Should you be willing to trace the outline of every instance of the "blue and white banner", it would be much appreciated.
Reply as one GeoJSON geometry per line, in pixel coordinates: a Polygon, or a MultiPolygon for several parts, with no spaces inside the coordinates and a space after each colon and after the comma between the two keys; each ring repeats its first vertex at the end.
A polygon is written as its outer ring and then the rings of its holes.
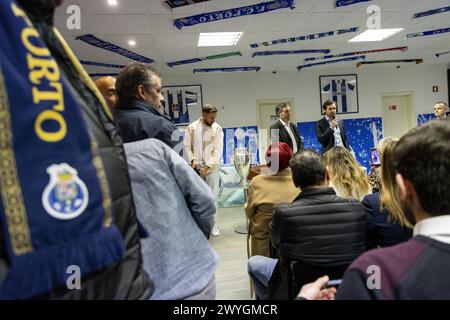
{"type": "Polygon", "coordinates": [[[336,0],[335,6],[336,8],[341,7],[352,5],[364,2],[368,2],[372,0],[336,0]]]}
{"type": "Polygon", "coordinates": [[[449,11],[450,11],[450,6],[446,6],[448,7],[444,7],[436,9],[430,10],[423,12],[417,13],[413,15],[413,19],[420,18],[427,16],[435,15],[438,14],[443,13],[449,11]]]}
{"type": "Polygon", "coordinates": [[[400,47],[381,49],[369,50],[363,51],[359,51],[344,53],[331,55],[327,55],[320,57],[315,57],[305,58],[304,61],[306,62],[310,61],[323,60],[334,58],[361,55],[376,53],[390,51],[394,51],[398,50],[403,52],[407,50],[409,48],[406,46],[404,47],[400,47]]]}
{"type": "Polygon", "coordinates": [[[328,61],[315,63],[307,64],[299,66],[297,68],[300,72],[303,68],[307,68],[321,65],[339,63],[344,62],[348,62],[358,60],[363,60],[367,57],[363,56],[356,56],[358,57],[353,57],[335,60],[328,61]]]}
{"type": "Polygon", "coordinates": [[[274,0],[276,1],[264,2],[248,6],[229,9],[206,13],[196,15],[177,19],[174,21],[174,25],[179,29],[183,27],[223,20],[242,16],[259,14],[275,10],[287,8],[294,8],[293,4],[294,0],[274,0]]]}
{"type": "Polygon", "coordinates": [[[419,37],[429,36],[446,33],[450,32],[450,27],[448,28],[437,29],[433,30],[415,33],[411,33],[406,35],[406,39],[409,39],[419,37]]]}
{"type": "Polygon", "coordinates": [[[97,66],[113,68],[123,68],[126,66],[122,65],[112,64],[97,62],[82,60],[80,60],[80,63],[84,65],[97,66]]]}
{"type": "Polygon", "coordinates": [[[170,67],[182,65],[187,64],[197,63],[198,62],[210,60],[225,58],[233,56],[242,56],[241,52],[231,52],[227,53],[221,54],[195,58],[184,60],[176,61],[172,62],[168,62],[167,65],[170,67]]]}
{"type": "Polygon", "coordinates": [[[264,56],[281,55],[300,54],[305,54],[322,53],[326,54],[330,52],[330,50],[328,49],[315,49],[317,50],[311,49],[313,50],[296,50],[276,51],[262,51],[253,53],[252,57],[259,56],[264,56]]]}
{"type": "Polygon", "coordinates": [[[76,40],[80,40],[93,46],[112,52],[116,53],[130,59],[141,62],[146,63],[152,63],[155,61],[151,59],[138,54],[118,46],[100,39],[91,34],[87,34],[80,36],[76,37],[76,40]]]}
{"type": "Polygon", "coordinates": [[[326,37],[340,35],[348,33],[353,33],[358,31],[360,29],[357,27],[352,27],[354,28],[343,29],[332,31],[318,33],[288,38],[274,40],[270,41],[251,44],[250,47],[253,48],[265,47],[273,45],[277,45],[282,44],[291,43],[299,41],[311,40],[318,39],[326,37]]]}
{"type": "Polygon", "coordinates": [[[394,60],[387,60],[369,61],[359,62],[356,67],[360,67],[362,65],[384,64],[389,63],[413,63],[413,62],[417,64],[423,63],[423,59],[398,59],[394,60]]]}
{"type": "Polygon", "coordinates": [[[118,76],[118,73],[92,73],[88,75],[93,78],[94,77],[99,77],[110,76],[114,76],[112,77],[118,76]]]}
{"type": "Polygon", "coordinates": [[[209,1],[211,0],[166,0],[168,1],[164,1],[171,9],[189,5],[195,4],[203,2],[209,1]]]}
{"type": "Polygon", "coordinates": [[[450,54],[450,51],[445,51],[447,52],[443,52],[435,54],[436,57],[441,57],[439,56],[450,54]]]}
{"type": "Polygon", "coordinates": [[[237,72],[244,71],[242,72],[250,71],[254,71],[258,72],[260,69],[260,67],[231,67],[229,68],[211,68],[195,69],[194,68],[193,73],[199,73],[218,72],[237,72]]]}

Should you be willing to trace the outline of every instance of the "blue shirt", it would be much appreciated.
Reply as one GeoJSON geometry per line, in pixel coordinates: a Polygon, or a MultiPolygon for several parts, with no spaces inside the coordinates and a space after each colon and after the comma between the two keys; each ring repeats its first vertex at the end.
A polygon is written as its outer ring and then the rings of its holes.
{"type": "Polygon", "coordinates": [[[142,240],[142,251],[144,268],[148,273],[155,284],[155,292],[150,299],[165,299],[169,300],[182,299],[202,291],[213,277],[218,261],[217,255],[210,246],[207,239],[214,223],[214,215],[215,211],[214,198],[209,187],[195,172],[188,163],[164,143],[156,139],[147,139],[124,145],[128,163],[134,200],[139,220],[148,231],[149,237],[142,240]]]}

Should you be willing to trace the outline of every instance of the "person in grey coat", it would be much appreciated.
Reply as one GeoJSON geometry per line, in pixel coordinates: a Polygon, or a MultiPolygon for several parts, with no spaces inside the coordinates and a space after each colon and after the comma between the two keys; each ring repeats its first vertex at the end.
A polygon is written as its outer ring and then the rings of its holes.
{"type": "Polygon", "coordinates": [[[218,260],[217,255],[209,245],[208,240],[214,221],[215,208],[213,195],[209,187],[196,173],[185,160],[163,142],[153,138],[124,144],[131,179],[132,189],[138,217],[140,221],[149,234],[147,238],[142,239],[142,250],[145,269],[155,282],[155,292],[151,298],[156,300],[163,299],[167,300],[184,299],[215,299],[215,283],[214,274],[218,260]]]}

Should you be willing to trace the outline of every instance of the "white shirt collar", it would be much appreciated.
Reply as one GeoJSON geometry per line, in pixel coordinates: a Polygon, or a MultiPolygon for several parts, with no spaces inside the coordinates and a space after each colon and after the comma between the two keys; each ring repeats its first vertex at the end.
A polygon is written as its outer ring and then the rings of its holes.
{"type": "Polygon", "coordinates": [[[286,127],[289,126],[289,122],[287,122],[287,123],[282,120],[281,119],[280,117],[279,120],[283,125],[284,126],[286,127]]]}
{"type": "Polygon", "coordinates": [[[415,225],[413,233],[414,236],[420,235],[431,238],[438,241],[450,244],[450,215],[444,215],[440,216],[428,218],[421,221],[415,225]]]}

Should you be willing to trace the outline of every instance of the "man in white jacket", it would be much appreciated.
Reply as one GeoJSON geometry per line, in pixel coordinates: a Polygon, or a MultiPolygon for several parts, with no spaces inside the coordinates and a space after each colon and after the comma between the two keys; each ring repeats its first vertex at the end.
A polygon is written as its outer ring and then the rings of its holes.
{"type": "Polygon", "coordinates": [[[216,225],[220,174],[221,161],[223,150],[223,131],[221,127],[216,121],[218,111],[216,107],[207,103],[202,109],[202,115],[199,120],[193,122],[186,129],[184,141],[186,155],[189,162],[197,172],[206,182],[210,186],[215,198],[216,213],[214,217],[214,226],[211,232],[211,236],[219,236],[220,232],[216,225]]]}

